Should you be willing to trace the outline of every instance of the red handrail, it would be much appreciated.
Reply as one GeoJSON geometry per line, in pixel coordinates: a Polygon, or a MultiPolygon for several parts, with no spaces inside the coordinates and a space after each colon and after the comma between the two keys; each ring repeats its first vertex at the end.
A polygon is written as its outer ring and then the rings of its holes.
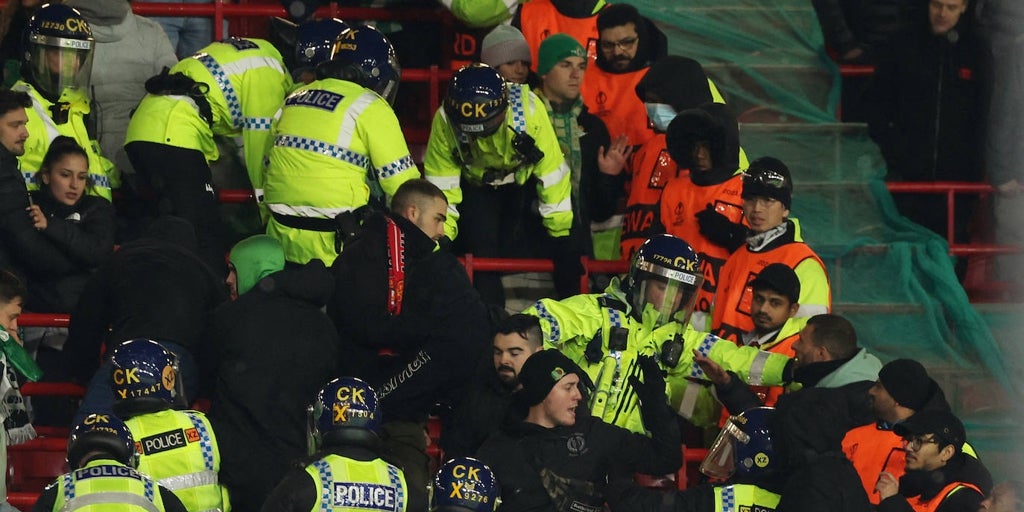
{"type": "Polygon", "coordinates": [[[954,237],[955,201],[956,194],[972,194],[984,196],[995,192],[994,187],[986,183],[937,181],[935,182],[887,182],[887,187],[891,193],[898,194],[916,193],[921,194],[942,194],[946,195],[947,215],[946,238],[950,248],[950,254],[958,256],[977,255],[992,255],[1022,252],[1023,248],[1014,246],[991,244],[957,244],[954,237]]]}
{"type": "Polygon", "coordinates": [[[867,77],[872,76],[875,70],[875,67],[871,65],[843,64],[839,66],[840,74],[843,78],[858,77],[867,77]]]}

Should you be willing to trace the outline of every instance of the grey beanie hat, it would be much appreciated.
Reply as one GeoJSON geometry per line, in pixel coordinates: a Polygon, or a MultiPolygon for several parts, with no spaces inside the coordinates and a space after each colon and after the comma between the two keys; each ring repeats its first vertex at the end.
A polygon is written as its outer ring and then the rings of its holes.
{"type": "Polygon", "coordinates": [[[481,44],[481,62],[495,68],[500,65],[515,61],[521,61],[532,62],[530,50],[523,34],[516,28],[509,25],[498,25],[485,36],[481,44]]]}

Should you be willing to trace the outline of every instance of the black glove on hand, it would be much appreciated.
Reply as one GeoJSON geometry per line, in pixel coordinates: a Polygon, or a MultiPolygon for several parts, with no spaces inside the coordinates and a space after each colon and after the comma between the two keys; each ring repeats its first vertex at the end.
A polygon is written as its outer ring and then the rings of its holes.
{"type": "Polygon", "coordinates": [[[731,253],[744,244],[748,231],[746,227],[741,224],[733,223],[726,217],[715,210],[713,205],[708,204],[705,209],[695,214],[699,227],[700,233],[713,243],[725,248],[731,253]]]}
{"type": "Polygon", "coordinates": [[[667,397],[665,389],[666,383],[656,357],[644,355],[637,358],[637,363],[643,377],[643,383],[636,375],[630,376],[629,381],[641,403],[641,411],[645,416],[651,413],[659,414],[667,409],[667,397]]]}

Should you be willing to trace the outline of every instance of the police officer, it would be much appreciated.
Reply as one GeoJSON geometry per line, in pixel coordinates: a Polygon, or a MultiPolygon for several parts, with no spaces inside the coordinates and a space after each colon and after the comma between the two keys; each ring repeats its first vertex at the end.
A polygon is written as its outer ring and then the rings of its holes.
{"type": "Polygon", "coordinates": [[[780,354],[770,354],[751,347],[738,347],[733,343],[691,328],[689,321],[703,278],[699,257],[684,240],[668,235],[657,235],[644,242],[633,257],[628,276],[623,280],[614,277],[604,293],[579,295],[560,301],[543,298],[524,312],[539,317],[546,346],[559,349],[586,371],[597,387],[589,404],[593,414],[611,423],[639,433],[645,430],[637,405],[637,396],[631,392],[626,379],[639,374],[637,358],[642,355],[655,355],[667,376],[669,402],[678,413],[698,427],[711,425],[717,422],[717,406],[708,387],[690,381],[706,379],[691,355],[696,351],[735,371],[751,384],[777,385],[782,383],[782,377],[789,358],[780,354]]]}
{"type": "Polygon", "coordinates": [[[457,457],[444,463],[437,471],[431,489],[430,512],[494,512],[500,504],[500,486],[495,476],[489,467],[479,460],[468,457],[457,457]]]}
{"type": "Polygon", "coordinates": [[[186,508],[172,492],[135,469],[138,457],[135,441],[125,424],[115,416],[91,414],[72,429],[68,443],[67,462],[72,471],[59,477],[44,490],[32,510],[36,512],[52,512],[85,508],[111,510],[140,510],[174,512],[186,512],[186,508]]]}
{"type": "Polygon", "coordinates": [[[176,215],[189,221],[194,226],[203,258],[212,269],[222,269],[225,249],[222,240],[219,204],[213,188],[210,163],[220,157],[214,136],[240,137],[244,147],[244,162],[257,197],[261,196],[263,159],[269,139],[271,120],[293,83],[278,51],[268,41],[233,37],[209,45],[199,52],[180,61],[168,71],[149,79],[146,84],[147,93],[132,116],[127,127],[125,148],[132,165],[142,179],[160,196],[159,213],[176,215]]]}
{"type": "Polygon", "coordinates": [[[644,489],[619,481],[612,485],[613,499],[627,499],[638,505],[636,510],[658,510],[666,512],[701,512],[768,511],[775,510],[781,498],[780,492],[787,476],[780,455],[777,450],[768,421],[773,411],[769,406],[750,409],[729,419],[711,447],[701,466],[701,471],[710,477],[727,480],[724,485],[702,485],[678,491],[661,492],[644,489]]]}
{"type": "Polygon", "coordinates": [[[215,435],[208,419],[202,412],[173,410],[171,406],[183,399],[182,384],[178,372],[177,357],[154,341],[146,339],[134,339],[121,344],[114,352],[111,359],[113,367],[111,385],[115,395],[114,412],[125,421],[134,438],[138,439],[140,452],[138,469],[175,493],[190,511],[230,509],[226,488],[218,484],[220,457],[215,435]]]}
{"type": "Polygon", "coordinates": [[[282,242],[287,261],[304,264],[315,257],[330,266],[340,251],[346,234],[352,232],[353,211],[370,202],[371,188],[379,187],[374,197],[388,200],[405,181],[419,177],[419,172],[411,158],[396,116],[391,107],[397,93],[400,71],[393,46],[383,34],[368,26],[342,31],[334,43],[330,59],[316,67],[317,80],[297,90],[287,97],[274,125],[264,183],[265,203],[271,214],[266,233],[282,242]]]}
{"type": "Polygon", "coordinates": [[[315,69],[316,65],[329,59],[335,40],[340,33],[350,28],[348,24],[337,18],[311,20],[298,24],[283,18],[275,17],[270,20],[270,39],[280,48],[293,80],[297,84],[307,84],[315,80],[315,69]]]}
{"type": "Polygon", "coordinates": [[[24,154],[19,158],[27,185],[31,188],[37,186],[32,178],[40,166],[51,141],[59,135],[71,136],[87,153],[90,185],[87,192],[111,200],[111,189],[119,186],[119,175],[110,161],[100,155],[94,127],[88,124],[86,117],[91,111],[90,90],[89,86],[95,42],[89,25],[77,10],[59,3],[50,3],[40,7],[30,19],[24,33],[26,51],[22,61],[21,78],[11,89],[28,93],[32,100],[32,108],[27,108],[29,136],[24,145],[24,154]]]}
{"type": "Polygon", "coordinates": [[[322,510],[331,511],[377,510],[399,512],[410,510],[422,510],[426,505],[425,489],[419,492],[422,502],[416,506],[402,470],[382,459],[379,433],[381,418],[375,391],[361,379],[342,377],[331,381],[320,391],[310,407],[310,421],[309,444],[312,462],[303,468],[291,471],[274,490],[261,509],[268,512],[322,510]]]}
{"type": "MultiPolygon", "coordinates": [[[[571,200],[570,169],[566,163],[544,105],[524,84],[506,84],[496,71],[482,63],[461,68],[451,79],[443,105],[434,116],[424,162],[425,176],[442,190],[448,198],[449,208],[445,228],[446,235],[453,241],[461,231],[464,250],[479,257],[501,257],[501,247],[533,241],[514,234],[534,228],[529,197],[522,191],[530,180],[535,181],[540,221],[548,236],[555,262],[555,285],[560,297],[569,296],[579,290],[580,252],[568,239],[573,219],[571,200]]],[[[504,307],[504,294],[498,273],[478,273],[473,281],[486,302],[504,307]]]]}

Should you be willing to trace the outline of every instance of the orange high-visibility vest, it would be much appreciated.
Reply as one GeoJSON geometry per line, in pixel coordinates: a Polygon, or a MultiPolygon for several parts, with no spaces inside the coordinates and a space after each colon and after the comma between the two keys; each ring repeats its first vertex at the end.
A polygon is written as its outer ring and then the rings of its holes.
{"type": "Polygon", "coordinates": [[[721,183],[708,186],[698,186],[688,179],[670,181],[662,192],[660,203],[660,219],[667,233],[683,239],[700,255],[704,281],[694,311],[710,312],[720,272],[730,254],[727,249],[713,243],[700,233],[696,215],[710,204],[733,223],[745,223],[743,213],[741,194],[742,190],[742,175],[738,174],[721,183]]]}

